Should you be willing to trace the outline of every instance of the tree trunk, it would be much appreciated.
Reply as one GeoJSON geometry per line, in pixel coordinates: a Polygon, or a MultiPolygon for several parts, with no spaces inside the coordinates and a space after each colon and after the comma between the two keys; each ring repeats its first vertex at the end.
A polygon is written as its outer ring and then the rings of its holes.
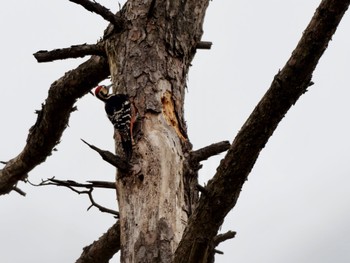
{"type": "MultiPolygon", "coordinates": [[[[202,24],[208,1],[147,1],[128,1],[121,12],[125,20],[125,30],[106,40],[106,49],[115,93],[127,93],[139,116],[135,125],[133,155],[130,161],[132,167],[129,173],[118,172],[116,182],[120,216],[121,236],[121,262],[171,262],[174,253],[181,239],[189,215],[196,200],[196,192],[188,183],[196,180],[188,180],[184,178],[186,158],[191,147],[187,137],[183,109],[187,73],[202,33],[202,24]]],[[[115,136],[117,153],[122,156],[119,137],[115,136]]]]}

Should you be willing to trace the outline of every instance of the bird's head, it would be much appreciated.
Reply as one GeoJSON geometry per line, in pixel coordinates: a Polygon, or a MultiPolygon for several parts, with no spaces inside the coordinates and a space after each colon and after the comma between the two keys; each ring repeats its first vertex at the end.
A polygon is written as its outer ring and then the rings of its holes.
{"type": "Polygon", "coordinates": [[[107,86],[103,85],[100,85],[96,87],[95,92],[95,96],[101,100],[104,101],[107,99],[108,99],[109,95],[109,89],[112,85],[107,86]]]}

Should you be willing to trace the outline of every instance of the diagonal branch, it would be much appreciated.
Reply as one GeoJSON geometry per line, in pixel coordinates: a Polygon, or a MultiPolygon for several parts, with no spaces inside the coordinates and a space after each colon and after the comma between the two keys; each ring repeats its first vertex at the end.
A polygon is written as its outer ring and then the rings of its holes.
{"type": "Polygon", "coordinates": [[[99,149],[99,148],[95,146],[88,143],[82,139],[81,140],[92,149],[97,152],[98,152],[102,159],[119,169],[124,171],[128,170],[129,166],[130,165],[121,158],[108,151],[99,149]]]}
{"type": "Polygon", "coordinates": [[[99,239],[83,249],[83,253],[81,255],[77,260],[76,263],[108,263],[115,253],[117,253],[120,249],[120,225],[119,220],[110,228],[109,228],[107,232],[102,235],[99,239]]]}
{"type": "Polygon", "coordinates": [[[118,15],[114,15],[110,10],[98,3],[94,1],[94,2],[87,0],[68,0],[71,2],[78,4],[82,6],[89,11],[98,14],[104,18],[106,20],[110,22],[114,25],[114,29],[118,31],[119,29],[120,31],[123,25],[122,19],[120,19],[118,15]]]}
{"type": "Polygon", "coordinates": [[[33,54],[37,61],[41,63],[42,62],[50,62],[55,60],[59,60],[71,58],[76,58],[83,57],[88,55],[92,55],[105,56],[105,52],[102,41],[101,43],[95,44],[90,44],[74,45],[68,48],[56,49],[49,51],[45,50],[41,50],[33,54]]]}
{"type": "Polygon", "coordinates": [[[175,253],[174,262],[179,263],[206,262],[205,253],[201,253],[198,249],[202,251],[210,250],[211,244],[226,215],[235,205],[240,194],[241,189],[256,161],[260,152],[264,147],[279,123],[291,107],[307,89],[311,84],[312,74],[319,60],[326,48],[349,5],[350,0],[339,1],[335,0],[323,0],[314,15],[297,46],[284,67],[275,77],[269,89],[254,110],[237,135],[227,154],[220,164],[214,177],[208,184],[206,188],[208,194],[201,196],[196,209],[189,220],[181,241],[175,253]],[[194,255],[198,257],[189,258],[189,255],[194,255]]]}
{"type": "Polygon", "coordinates": [[[28,172],[41,163],[50,155],[55,145],[59,143],[62,134],[68,124],[70,114],[74,109],[74,105],[77,99],[82,97],[101,81],[107,78],[109,74],[108,64],[105,58],[93,56],[75,69],[68,72],[61,78],[53,83],[50,88],[48,96],[40,111],[38,111],[38,117],[36,122],[29,132],[26,145],[22,151],[18,156],[7,162],[6,166],[0,172],[0,195],[8,193],[12,190],[14,186],[19,180],[23,180],[28,172]]]}

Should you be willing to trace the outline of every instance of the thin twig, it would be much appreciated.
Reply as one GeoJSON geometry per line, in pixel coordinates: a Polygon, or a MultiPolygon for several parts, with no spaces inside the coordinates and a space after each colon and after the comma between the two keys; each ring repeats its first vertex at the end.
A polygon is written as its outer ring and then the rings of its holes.
{"type": "Polygon", "coordinates": [[[215,249],[214,249],[213,251],[214,253],[223,255],[225,253],[219,250],[215,249]]]}
{"type": "Polygon", "coordinates": [[[83,57],[88,55],[92,55],[105,56],[105,51],[101,41],[100,43],[96,44],[88,44],[74,45],[68,48],[56,49],[49,51],[45,50],[41,50],[33,54],[37,61],[41,63],[42,62],[50,62],[56,60],[60,60],[64,59],[73,58],[83,57]]]}
{"type": "Polygon", "coordinates": [[[115,211],[116,210],[109,209],[105,207],[100,205],[94,201],[92,194],[93,188],[92,188],[87,192],[89,193],[87,193],[92,204],[91,205],[87,210],[88,210],[93,206],[94,206],[100,210],[102,212],[109,213],[114,215],[118,217],[119,217],[119,212],[115,211]]]}
{"type": "Polygon", "coordinates": [[[13,190],[19,194],[23,196],[26,196],[26,193],[22,190],[16,186],[14,186],[13,190]]]}
{"type": "MultiPolygon", "coordinates": [[[[95,181],[98,183],[92,183],[95,182],[91,180],[89,184],[84,184],[71,180],[59,180],[54,178],[50,178],[46,180],[43,180],[40,184],[36,184],[30,183],[31,185],[38,186],[45,186],[49,185],[62,186],[66,187],[74,192],[78,194],[87,194],[89,197],[91,204],[88,208],[87,210],[89,210],[93,206],[97,208],[102,212],[103,212],[115,215],[117,217],[119,217],[119,212],[116,211],[105,207],[101,205],[100,205],[94,201],[92,193],[95,187],[96,188],[111,188],[109,182],[107,182],[95,181]],[[89,190],[87,190],[81,191],[74,188],[76,187],[81,188],[85,188],[89,190]]],[[[115,190],[115,185],[114,188],[115,190]]]]}

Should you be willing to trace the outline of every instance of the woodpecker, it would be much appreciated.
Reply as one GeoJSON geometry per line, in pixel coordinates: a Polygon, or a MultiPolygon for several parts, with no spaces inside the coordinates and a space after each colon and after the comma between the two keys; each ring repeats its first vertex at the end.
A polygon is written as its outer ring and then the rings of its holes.
{"type": "Polygon", "coordinates": [[[109,88],[113,85],[106,86],[102,85],[95,88],[95,94],[98,99],[102,100],[105,104],[105,109],[107,116],[113,125],[115,130],[119,133],[121,140],[122,145],[125,155],[128,160],[131,158],[132,152],[132,128],[133,124],[131,104],[127,95],[123,94],[109,94],[109,88]]]}

